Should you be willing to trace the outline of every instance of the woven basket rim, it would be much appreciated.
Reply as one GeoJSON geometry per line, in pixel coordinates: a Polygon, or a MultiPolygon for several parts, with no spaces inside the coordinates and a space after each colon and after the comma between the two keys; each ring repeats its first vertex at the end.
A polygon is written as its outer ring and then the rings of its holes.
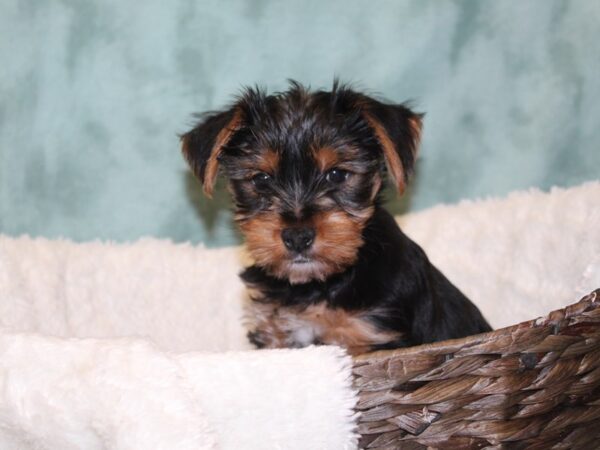
{"type": "Polygon", "coordinates": [[[600,287],[585,295],[577,302],[556,310],[552,311],[545,316],[543,316],[488,332],[455,339],[448,340],[389,350],[381,350],[369,353],[353,356],[354,364],[367,363],[372,363],[378,360],[400,357],[407,357],[415,355],[434,354],[444,354],[475,345],[504,337],[511,334],[516,330],[526,328],[542,327],[547,325],[557,323],[561,320],[582,312],[592,306],[596,307],[600,302],[600,287]]]}

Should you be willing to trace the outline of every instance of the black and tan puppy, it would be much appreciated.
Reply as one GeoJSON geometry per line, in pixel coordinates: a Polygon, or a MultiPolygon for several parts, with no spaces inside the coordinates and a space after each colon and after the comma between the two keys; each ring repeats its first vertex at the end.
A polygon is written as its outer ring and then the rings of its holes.
{"type": "Polygon", "coordinates": [[[387,104],[335,83],[332,91],[310,91],[293,82],[288,91],[270,95],[256,89],[247,89],[228,110],[205,115],[196,127],[182,136],[183,152],[193,171],[203,183],[205,192],[210,196],[220,167],[228,178],[235,205],[235,218],[245,236],[247,248],[255,263],[240,275],[250,290],[252,302],[248,312],[251,328],[249,339],[259,347],[300,347],[312,344],[336,344],[346,347],[352,354],[454,338],[491,330],[475,306],[430,263],[422,249],[402,232],[391,215],[381,207],[381,194],[386,173],[402,193],[414,165],[421,131],[421,117],[403,105],[387,104]]]}

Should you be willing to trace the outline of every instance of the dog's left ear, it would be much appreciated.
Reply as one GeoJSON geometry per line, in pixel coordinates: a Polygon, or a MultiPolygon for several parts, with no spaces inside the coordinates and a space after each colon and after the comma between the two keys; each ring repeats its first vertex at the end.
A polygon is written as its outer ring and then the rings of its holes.
{"type": "Polygon", "coordinates": [[[381,148],[390,175],[400,193],[404,192],[409,177],[412,173],[416,159],[421,136],[423,114],[416,113],[403,105],[385,104],[371,98],[363,98],[360,105],[364,119],[372,130],[381,148]]]}
{"type": "Polygon", "coordinates": [[[243,114],[239,108],[235,107],[229,110],[218,113],[213,113],[207,116],[194,128],[181,136],[182,151],[193,172],[203,184],[205,194],[211,197],[218,172],[218,159],[223,149],[229,142],[237,131],[242,128],[243,114]]]}

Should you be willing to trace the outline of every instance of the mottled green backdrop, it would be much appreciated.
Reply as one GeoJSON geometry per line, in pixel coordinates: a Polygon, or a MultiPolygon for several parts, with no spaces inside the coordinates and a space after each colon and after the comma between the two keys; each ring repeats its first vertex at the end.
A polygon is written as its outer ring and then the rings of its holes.
{"type": "Polygon", "coordinates": [[[192,112],[219,108],[248,83],[275,89],[283,88],[288,77],[318,87],[330,86],[334,75],[397,101],[412,99],[419,109],[427,112],[421,157],[411,193],[394,209],[420,209],[441,202],[503,194],[515,189],[571,185],[597,178],[600,170],[600,0],[408,1],[265,1],[1,0],[0,5],[0,232],[87,240],[96,238],[124,241],[147,235],[219,245],[237,242],[229,217],[227,195],[221,192],[212,203],[202,198],[198,184],[190,177],[179,153],[177,134],[187,130],[192,112]]]}

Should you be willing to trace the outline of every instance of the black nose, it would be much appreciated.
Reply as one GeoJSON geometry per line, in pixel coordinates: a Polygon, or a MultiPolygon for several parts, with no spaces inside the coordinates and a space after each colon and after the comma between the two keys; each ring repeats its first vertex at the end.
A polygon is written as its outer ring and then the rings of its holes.
{"type": "Polygon", "coordinates": [[[286,228],[282,230],[281,236],[286,248],[297,253],[299,253],[309,248],[314,241],[315,235],[315,231],[313,228],[303,227],[295,227],[293,228],[286,228]]]}

